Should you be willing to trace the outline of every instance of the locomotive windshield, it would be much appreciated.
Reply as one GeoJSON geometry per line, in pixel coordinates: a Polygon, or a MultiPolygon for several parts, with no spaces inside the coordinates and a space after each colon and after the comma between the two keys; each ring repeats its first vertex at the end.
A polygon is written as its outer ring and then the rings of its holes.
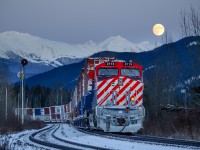
{"type": "Polygon", "coordinates": [[[121,74],[122,76],[135,77],[139,77],[140,75],[140,70],[138,69],[133,68],[135,69],[132,68],[123,68],[125,69],[121,69],[121,74]]]}
{"type": "Polygon", "coordinates": [[[100,68],[98,71],[98,78],[101,79],[108,78],[113,76],[117,76],[118,74],[118,69],[110,68],[100,68]]]}

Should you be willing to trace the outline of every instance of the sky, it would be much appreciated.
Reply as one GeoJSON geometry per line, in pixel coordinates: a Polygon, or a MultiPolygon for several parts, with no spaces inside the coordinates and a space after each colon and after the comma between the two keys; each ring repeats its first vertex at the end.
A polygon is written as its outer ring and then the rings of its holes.
{"type": "Polygon", "coordinates": [[[91,40],[98,43],[103,41],[109,37],[119,35],[134,43],[145,41],[155,42],[161,38],[156,36],[152,33],[153,24],[159,23],[163,24],[168,34],[170,34],[174,40],[180,38],[179,27],[179,19],[181,10],[189,11],[191,5],[196,9],[200,10],[200,0],[0,0],[0,32],[11,31],[26,33],[43,38],[56,41],[60,41],[73,44],[81,44],[91,40]]]}

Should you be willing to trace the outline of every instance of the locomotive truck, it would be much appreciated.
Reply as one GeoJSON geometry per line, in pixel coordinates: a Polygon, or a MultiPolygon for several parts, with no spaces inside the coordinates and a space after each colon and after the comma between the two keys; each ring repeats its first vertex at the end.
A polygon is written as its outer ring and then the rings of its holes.
{"type": "Polygon", "coordinates": [[[71,115],[74,121],[74,125],[80,127],[96,129],[100,129],[106,132],[136,132],[142,128],[142,124],[145,114],[145,109],[143,106],[143,92],[144,86],[143,82],[142,67],[138,64],[131,61],[127,62],[113,58],[88,58],[85,65],[82,69],[80,74],[72,101],[74,107],[71,115]]]}

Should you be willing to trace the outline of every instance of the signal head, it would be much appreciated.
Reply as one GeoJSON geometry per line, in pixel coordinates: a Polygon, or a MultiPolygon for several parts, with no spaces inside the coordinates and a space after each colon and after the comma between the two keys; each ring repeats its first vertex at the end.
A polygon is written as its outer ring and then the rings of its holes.
{"type": "Polygon", "coordinates": [[[21,62],[22,66],[24,66],[28,64],[28,61],[26,59],[22,59],[21,62]]]}

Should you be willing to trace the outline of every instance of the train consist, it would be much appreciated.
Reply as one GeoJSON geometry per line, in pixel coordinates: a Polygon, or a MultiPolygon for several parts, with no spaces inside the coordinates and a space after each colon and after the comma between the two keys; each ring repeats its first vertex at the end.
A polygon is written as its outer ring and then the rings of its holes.
{"type": "Polygon", "coordinates": [[[143,91],[144,87],[142,73],[142,67],[136,63],[132,62],[127,62],[113,58],[88,58],[78,78],[77,86],[76,86],[72,100],[68,105],[72,108],[69,115],[72,119],[75,126],[99,129],[103,130],[105,132],[136,132],[142,128],[142,124],[145,113],[145,110],[143,106],[143,91]]]}

